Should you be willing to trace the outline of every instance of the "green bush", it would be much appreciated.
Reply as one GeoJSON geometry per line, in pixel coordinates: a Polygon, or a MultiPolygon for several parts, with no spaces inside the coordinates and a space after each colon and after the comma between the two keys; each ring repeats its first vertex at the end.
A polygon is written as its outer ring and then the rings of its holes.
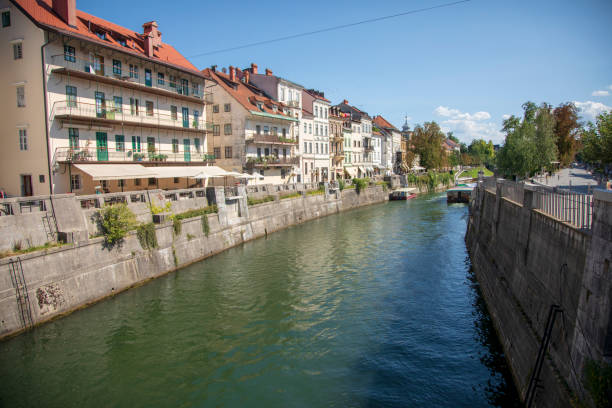
{"type": "Polygon", "coordinates": [[[206,214],[203,214],[201,217],[201,224],[203,233],[208,237],[209,236],[210,228],[208,222],[208,218],[206,214]]]}
{"type": "Polygon", "coordinates": [[[359,194],[367,187],[369,183],[369,179],[367,178],[354,178],[353,181],[353,185],[355,185],[356,191],[359,194]]]}
{"type": "Polygon", "coordinates": [[[150,249],[157,248],[158,244],[156,236],[155,224],[151,223],[147,224],[142,224],[137,227],[137,236],[141,246],[144,249],[150,249]]]}
{"type": "Polygon", "coordinates": [[[345,186],[345,182],[342,180],[338,180],[338,184],[339,188],[340,191],[344,190],[345,186]]]}
{"type": "Polygon", "coordinates": [[[298,192],[294,193],[279,196],[279,198],[280,200],[293,198],[298,197],[299,197],[302,195],[298,192]]]}
{"type": "Polygon", "coordinates": [[[307,193],[306,194],[310,196],[315,195],[321,195],[325,193],[325,188],[322,186],[317,189],[318,190],[313,190],[307,191],[307,193]]]}
{"type": "Polygon", "coordinates": [[[134,229],[136,225],[136,217],[126,204],[120,203],[103,207],[99,214],[99,225],[107,245],[111,247],[121,242],[130,230],[134,229]]]}
{"type": "Polygon", "coordinates": [[[150,210],[152,214],[159,214],[165,212],[171,212],[172,208],[171,202],[168,201],[163,207],[156,206],[155,204],[151,203],[150,206],[150,210]]]}
{"type": "Polygon", "coordinates": [[[247,197],[247,203],[250,207],[251,206],[267,202],[274,201],[274,196],[269,195],[259,199],[255,199],[250,197],[247,197]]]}
{"type": "Polygon", "coordinates": [[[173,219],[183,220],[184,219],[192,218],[207,214],[219,212],[217,206],[214,204],[203,208],[197,209],[189,210],[185,212],[173,215],[173,219]]]}
{"type": "Polygon", "coordinates": [[[172,216],[173,226],[173,231],[175,236],[177,236],[181,234],[182,230],[182,224],[181,220],[174,216],[172,216]]]}

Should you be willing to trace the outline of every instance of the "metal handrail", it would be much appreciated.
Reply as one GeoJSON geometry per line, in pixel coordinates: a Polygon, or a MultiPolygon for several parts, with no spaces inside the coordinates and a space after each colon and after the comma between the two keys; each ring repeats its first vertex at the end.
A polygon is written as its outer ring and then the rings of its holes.
{"type": "Polygon", "coordinates": [[[191,151],[187,152],[183,151],[163,150],[149,150],[145,148],[140,151],[131,149],[111,149],[107,147],[94,147],[81,147],[77,148],[69,147],[56,147],[54,159],[57,162],[88,162],[111,161],[156,162],[215,162],[214,155],[204,152],[191,151]]]}
{"type": "Polygon", "coordinates": [[[145,107],[139,106],[137,111],[132,112],[130,106],[125,104],[120,107],[115,107],[113,100],[104,100],[104,104],[100,104],[63,100],[54,102],[51,112],[51,119],[61,115],[112,120],[143,125],[152,125],[176,127],[178,129],[195,129],[203,131],[212,129],[212,123],[208,122],[201,118],[194,120],[192,115],[184,119],[181,111],[174,116],[171,114],[164,114],[157,112],[155,108],[149,115],[145,107]]]}

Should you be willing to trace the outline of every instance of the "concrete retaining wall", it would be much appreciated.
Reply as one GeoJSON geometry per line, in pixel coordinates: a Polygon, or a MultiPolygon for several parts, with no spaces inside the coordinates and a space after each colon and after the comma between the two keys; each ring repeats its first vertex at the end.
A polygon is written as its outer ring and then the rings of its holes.
{"type": "Polygon", "coordinates": [[[557,319],[553,328],[550,344],[541,375],[534,406],[543,407],[571,407],[574,401],[580,400],[588,406],[592,404],[583,376],[584,363],[588,360],[603,361],[607,360],[606,342],[610,340],[610,304],[612,281],[609,273],[601,275],[612,254],[611,218],[612,208],[608,201],[612,194],[604,192],[597,196],[592,230],[579,230],[533,208],[534,194],[528,187],[524,187],[522,204],[503,197],[502,183],[498,183],[496,192],[479,187],[472,198],[466,241],[472,264],[510,366],[519,393],[525,397],[545,328],[551,304],[560,306],[564,312],[557,319]],[[593,275],[598,275],[597,282],[593,282],[593,275]]]}
{"type": "MultiPolygon", "coordinates": [[[[248,207],[244,186],[230,192],[238,196],[226,196],[223,188],[219,187],[209,190],[206,205],[214,203],[218,206],[218,213],[206,215],[210,229],[207,237],[203,231],[201,217],[183,220],[181,233],[175,237],[171,222],[156,226],[158,248],[151,250],[143,249],[134,232],[129,234],[120,247],[106,249],[102,238],[83,239],[67,246],[21,256],[24,277],[27,284],[33,322],[37,324],[69,312],[116,293],[244,242],[296,224],[342,211],[387,200],[389,194],[380,186],[371,186],[357,195],[356,190],[333,191],[326,190],[325,194],[307,195],[303,192],[301,197],[273,201],[248,207]]],[[[9,271],[9,264],[13,258],[0,259],[0,338],[20,332],[23,328],[15,290],[9,271]]],[[[90,217],[94,209],[84,209],[82,217],[90,217]]],[[[145,205],[142,203],[133,203],[129,207],[145,205]]]]}

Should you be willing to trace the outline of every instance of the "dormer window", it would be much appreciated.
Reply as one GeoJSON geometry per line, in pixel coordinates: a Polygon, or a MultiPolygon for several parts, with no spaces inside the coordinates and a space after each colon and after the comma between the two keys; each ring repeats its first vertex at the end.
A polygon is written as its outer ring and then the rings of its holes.
{"type": "Polygon", "coordinates": [[[276,105],[272,105],[272,110],[275,112],[277,112],[278,108],[278,106],[276,105]]]}
{"type": "Polygon", "coordinates": [[[127,47],[127,43],[125,39],[121,38],[116,41],[122,46],[125,47],[127,47]]]}
{"type": "Polygon", "coordinates": [[[264,106],[262,102],[257,102],[257,106],[260,111],[264,111],[264,106]]]}
{"type": "Polygon", "coordinates": [[[98,31],[94,33],[96,34],[96,36],[102,40],[106,40],[107,38],[106,39],[106,34],[107,33],[98,31]]]}

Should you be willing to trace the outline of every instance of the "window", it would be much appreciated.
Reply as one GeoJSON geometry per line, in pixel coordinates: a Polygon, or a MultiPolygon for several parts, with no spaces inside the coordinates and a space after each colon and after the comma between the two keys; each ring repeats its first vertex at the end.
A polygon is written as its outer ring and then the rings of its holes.
{"type": "Polygon", "coordinates": [[[106,40],[106,33],[104,32],[99,31],[95,32],[95,33],[97,37],[103,40],[106,40]]]}
{"type": "Polygon", "coordinates": [[[281,92],[280,99],[281,102],[285,100],[285,88],[281,88],[281,92]]]}
{"type": "Polygon", "coordinates": [[[286,138],[287,134],[287,132],[286,128],[282,128],[282,137],[285,138],[286,138]]]}
{"type": "Polygon", "coordinates": [[[269,156],[270,154],[270,149],[268,148],[264,148],[264,154],[265,156],[269,156]]]}
{"type": "Polygon", "coordinates": [[[199,112],[198,110],[194,110],[193,113],[193,122],[194,128],[198,128],[200,124],[199,121],[199,112]]]}
{"type": "Polygon", "coordinates": [[[153,137],[147,137],[147,151],[151,153],[155,153],[155,138],[153,137]]]}
{"type": "Polygon", "coordinates": [[[78,149],[79,147],[79,129],[77,128],[70,128],[68,129],[69,143],[69,147],[74,149],[78,149]]]}
{"type": "Polygon", "coordinates": [[[278,132],[278,128],[276,127],[272,127],[272,133],[270,133],[274,136],[277,136],[278,132]]]}
{"type": "Polygon", "coordinates": [[[127,47],[127,43],[125,39],[123,38],[118,38],[116,39],[119,44],[124,47],[127,47]]]}
{"type": "Polygon", "coordinates": [[[178,153],[179,151],[179,143],[178,139],[172,139],[172,152],[174,153],[178,153]]]}
{"type": "Polygon", "coordinates": [[[132,136],[132,148],[133,152],[141,152],[141,141],[140,136],[132,136]]]}
{"type": "Polygon", "coordinates": [[[268,135],[269,133],[269,126],[264,126],[263,131],[264,129],[264,135],[268,135]]]}
{"type": "Polygon", "coordinates": [[[309,134],[312,134],[312,124],[307,125],[309,126],[309,134]]]}
{"type": "Polygon", "coordinates": [[[122,71],[122,67],[121,69],[122,64],[120,60],[117,60],[113,59],[113,74],[117,75],[121,75],[122,71]]]}
{"type": "Polygon", "coordinates": [[[141,184],[141,179],[137,179],[139,178],[135,179],[134,180],[134,186],[140,186],[141,184]]]}
{"type": "Polygon", "coordinates": [[[319,154],[319,143],[315,143],[315,150],[316,154],[319,154]]]}
{"type": "Polygon", "coordinates": [[[19,86],[16,88],[17,98],[17,107],[25,107],[25,87],[23,86],[19,86]]]}
{"type": "Polygon", "coordinates": [[[2,27],[8,27],[11,25],[10,16],[10,11],[5,11],[3,12],[2,13],[2,27]]]}
{"type": "Polygon", "coordinates": [[[154,103],[151,101],[146,101],[146,115],[149,116],[153,116],[154,112],[154,103]]]}
{"type": "Polygon", "coordinates": [[[220,134],[220,125],[213,125],[213,136],[219,136],[220,134]]]}
{"type": "Polygon", "coordinates": [[[139,115],[139,100],[135,98],[130,98],[130,111],[131,115],[135,115],[135,116],[139,115]]]}
{"type": "Polygon", "coordinates": [[[261,127],[260,125],[256,125],[256,134],[259,135],[261,134],[261,127]]]}
{"type": "Polygon", "coordinates": [[[148,185],[151,186],[152,186],[156,185],[156,179],[154,178],[149,178],[148,181],[148,185]]]}
{"type": "Polygon", "coordinates": [[[257,106],[260,111],[264,111],[264,106],[262,102],[257,102],[257,106]]]}
{"type": "Polygon", "coordinates": [[[138,79],[139,77],[139,69],[137,65],[129,64],[129,77],[131,78],[138,79]]]}
{"type": "Polygon", "coordinates": [[[165,77],[163,73],[158,73],[157,77],[157,81],[158,85],[164,85],[165,83],[165,77]]]}
{"type": "Polygon", "coordinates": [[[66,88],[66,99],[67,107],[77,107],[77,89],[75,86],[71,86],[67,85],[66,88]]]}
{"type": "Polygon", "coordinates": [[[181,79],[181,89],[179,93],[181,93],[185,95],[188,95],[189,93],[188,86],[189,88],[189,83],[187,79],[181,79]]]}
{"type": "Polygon", "coordinates": [[[171,118],[172,120],[176,120],[178,119],[177,112],[177,106],[175,106],[171,105],[170,108],[171,114],[171,118]]]}
{"type": "Polygon", "coordinates": [[[215,105],[213,105],[213,113],[219,113],[219,105],[217,104],[215,105]]]}
{"type": "Polygon", "coordinates": [[[231,110],[231,105],[229,102],[228,104],[224,104],[224,112],[230,112],[231,110]]]}
{"type": "Polygon", "coordinates": [[[13,48],[14,58],[15,60],[23,58],[22,45],[21,41],[13,44],[13,48]]]}
{"type": "Polygon", "coordinates": [[[312,153],[312,142],[309,142],[309,153],[312,153]]]}
{"type": "Polygon", "coordinates": [[[73,174],[70,179],[71,183],[71,191],[78,190],[82,189],[81,188],[81,176],[78,174],[73,174]]]}
{"type": "Polygon", "coordinates": [[[230,146],[226,146],[225,149],[225,158],[227,159],[231,159],[232,157],[232,147],[230,146]]]}
{"type": "Polygon", "coordinates": [[[65,45],[64,46],[64,60],[67,61],[72,62],[76,62],[75,48],[71,46],[65,45]]]}
{"type": "Polygon", "coordinates": [[[304,133],[307,133],[307,123],[304,123],[304,133]]]}
{"type": "Polygon", "coordinates": [[[231,135],[232,133],[232,129],[231,124],[224,124],[224,135],[231,135]]]}
{"type": "Polygon", "coordinates": [[[192,94],[195,95],[199,95],[200,91],[199,93],[200,84],[194,83],[192,83],[192,94]]]}
{"type": "Polygon", "coordinates": [[[220,147],[214,147],[213,150],[213,154],[214,152],[215,159],[219,159],[221,158],[220,147]]]}
{"type": "Polygon", "coordinates": [[[125,144],[124,135],[115,135],[115,139],[116,151],[119,152],[124,152],[125,150],[125,144]]]}
{"type": "Polygon", "coordinates": [[[25,129],[19,129],[18,133],[19,135],[19,140],[20,150],[23,151],[29,150],[28,149],[27,130],[25,129]]]}
{"type": "Polygon", "coordinates": [[[286,177],[286,169],[282,168],[281,169],[281,179],[285,179],[286,177]]]}
{"type": "Polygon", "coordinates": [[[176,83],[177,81],[175,76],[171,75],[169,75],[169,86],[172,88],[176,88],[176,83]]]}
{"type": "Polygon", "coordinates": [[[329,127],[325,126],[325,136],[328,136],[328,128],[329,127]]]}
{"type": "Polygon", "coordinates": [[[179,179],[178,177],[174,177],[173,180],[174,184],[178,184],[179,183],[179,179]]]}
{"type": "Polygon", "coordinates": [[[45,175],[39,175],[39,183],[45,183],[45,175]]]}
{"type": "Polygon", "coordinates": [[[308,149],[308,143],[306,142],[304,142],[304,152],[307,153],[308,149]]]}
{"type": "Polygon", "coordinates": [[[125,180],[121,179],[119,179],[118,182],[118,186],[119,188],[123,188],[125,185],[125,180]]]}
{"type": "Polygon", "coordinates": [[[122,113],[122,109],[123,101],[121,96],[115,96],[113,97],[114,107],[114,111],[118,113],[122,113]]]}
{"type": "Polygon", "coordinates": [[[194,141],[194,145],[196,152],[200,153],[201,151],[200,139],[199,138],[195,138],[194,141]]]}
{"type": "Polygon", "coordinates": [[[261,157],[261,149],[259,146],[257,149],[257,157],[261,157]]]}

